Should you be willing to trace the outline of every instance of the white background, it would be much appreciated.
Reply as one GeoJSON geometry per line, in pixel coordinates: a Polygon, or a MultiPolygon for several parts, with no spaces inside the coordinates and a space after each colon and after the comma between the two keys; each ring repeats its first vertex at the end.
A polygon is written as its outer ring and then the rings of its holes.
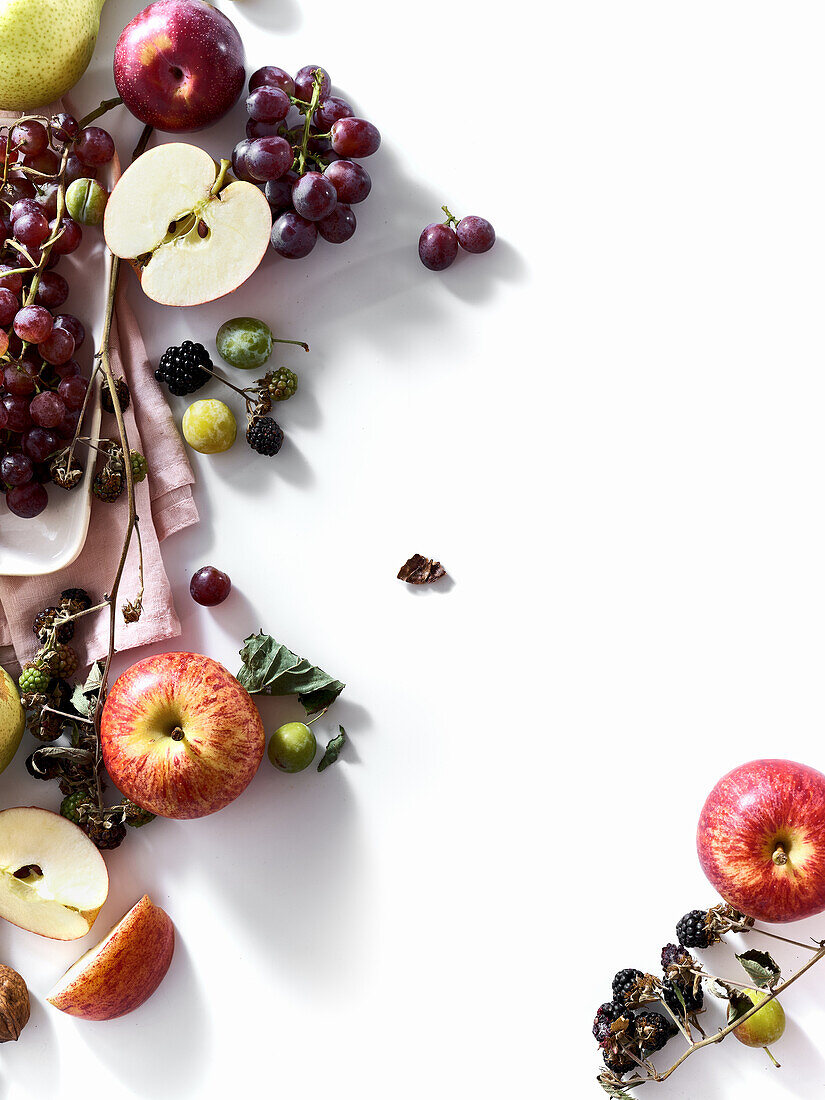
{"type": "MultiPolygon", "coordinates": [[[[182,312],[150,306],[126,272],[153,358],[188,336],[208,344],[226,317],[249,312],[313,346],[275,357],[300,371],[301,391],[278,415],[289,439],[277,460],[257,458],[240,441],[228,455],[195,459],[201,525],[164,546],[188,649],[205,651],[235,669],[240,640],[261,626],[348,683],[321,731],[323,741],[343,721],[352,742],[334,770],[286,778],[264,764],[246,795],[220,814],[194,823],[156,822],[108,857],[112,889],[90,944],[145,890],[170,912],[180,935],[171,972],[151,1002],[123,1021],[92,1025],[59,1016],[41,997],[83,945],[59,945],[4,926],[1,955],[24,973],[35,995],[31,1028],[3,1049],[0,1098],[288,1096],[402,1100],[600,1095],[591,1020],[618,967],[654,968],[680,914],[715,901],[695,861],[693,831],[704,796],[723,771],[757,755],[786,755],[822,767],[825,562],[822,328],[825,175],[821,4],[585,0],[484,10],[468,0],[410,6],[220,0],[245,36],[251,66],[320,64],[385,135],[354,241],[292,264],[272,257],[232,300],[182,312]],[[442,205],[491,217],[500,235],[494,251],[435,275],[417,263],[416,238],[442,205]],[[236,588],[220,609],[197,609],[186,592],[191,571],[209,562],[229,571],[236,588]],[[419,592],[393,579],[401,561],[418,550],[444,561],[453,583],[419,592]]],[[[816,971],[786,996],[789,1030],[776,1049],[783,1071],[732,1041],[695,1058],[655,1095],[674,1097],[818,1096],[824,1088],[822,980],[816,971]]],[[[141,4],[107,0],[95,63],[74,97],[83,110],[110,92],[109,58],[119,31],[141,4]]],[[[1,804],[57,802],[13,766],[0,779],[1,804]]],[[[243,131],[243,107],[197,140],[225,155],[243,131]]],[[[141,128],[122,111],[109,116],[125,160],[141,128]]],[[[295,708],[273,703],[262,708],[270,730],[295,708]]]]}

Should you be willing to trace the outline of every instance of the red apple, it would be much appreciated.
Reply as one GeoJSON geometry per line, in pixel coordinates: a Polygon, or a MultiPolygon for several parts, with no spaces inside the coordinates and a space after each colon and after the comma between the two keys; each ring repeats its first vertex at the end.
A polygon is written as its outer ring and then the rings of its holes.
{"type": "Polygon", "coordinates": [[[111,778],[120,791],[144,809],[169,818],[197,818],[214,812],[229,804],[245,789],[258,768],[265,747],[262,720],[249,694],[221,664],[203,655],[173,652],[145,658],[120,676],[107,696],[101,719],[101,742],[104,762],[111,778]]]}
{"type": "Polygon", "coordinates": [[[90,1020],[110,1020],[129,1013],[144,1003],[156,989],[169,969],[174,949],[174,927],[168,915],[144,895],[108,934],[74,963],[47,995],[47,1000],[54,1006],[70,1015],[90,1020]]]}
{"type": "Polygon", "coordinates": [[[825,775],[805,765],[786,760],[770,759],[747,762],[724,776],[712,790],[701,813],[697,831],[698,856],[704,872],[722,898],[746,915],[765,922],[780,923],[803,919],[825,910],[825,775]]]}
{"type": "Polygon", "coordinates": [[[184,132],[198,130],[215,122],[226,114],[238,99],[245,83],[244,50],[238,30],[226,16],[202,0],[157,0],[142,11],[125,27],[116,45],[114,57],[114,78],[117,90],[127,107],[139,120],[164,132],[184,132]]]}

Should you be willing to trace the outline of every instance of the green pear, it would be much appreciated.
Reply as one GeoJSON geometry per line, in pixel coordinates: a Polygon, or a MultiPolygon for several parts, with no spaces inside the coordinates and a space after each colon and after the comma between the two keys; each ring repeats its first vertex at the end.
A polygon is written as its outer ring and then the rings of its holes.
{"type": "Polygon", "coordinates": [[[91,59],[97,37],[101,10],[105,0],[3,0],[0,10],[0,109],[23,111],[41,107],[59,98],[71,89],[84,73],[91,59]]]}
{"type": "Polygon", "coordinates": [[[15,683],[6,671],[0,667],[0,773],[8,766],[19,747],[25,727],[25,715],[15,683]]]}

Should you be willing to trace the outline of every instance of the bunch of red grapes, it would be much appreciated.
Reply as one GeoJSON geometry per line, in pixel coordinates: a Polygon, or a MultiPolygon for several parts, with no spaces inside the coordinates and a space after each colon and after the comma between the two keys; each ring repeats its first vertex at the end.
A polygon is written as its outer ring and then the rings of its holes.
{"type": "Polygon", "coordinates": [[[0,136],[0,165],[4,166],[0,188],[0,486],[9,510],[18,517],[33,518],[42,512],[49,502],[45,486],[52,478],[49,460],[74,438],[89,384],[75,356],[85,340],[85,327],[75,315],[59,312],[69,293],[68,279],[55,270],[63,257],[75,251],[82,241],[82,227],[62,210],[64,190],[78,177],[96,178],[97,170],[112,160],[116,146],[107,131],[92,125],[82,129],[74,117],[62,113],[50,119],[25,119],[0,136]]]}
{"type": "Polygon", "coordinates": [[[291,259],[303,258],[311,252],[320,237],[335,245],[349,240],[356,230],[356,217],[351,207],[367,198],[371,188],[371,177],[358,161],[375,153],[381,142],[379,130],[365,119],[355,117],[352,107],[342,98],[332,95],[329,75],[322,67],[304,65],[294,78],[276,66],[264,66],[252,75],[249,82],[247,137],[235,147],[232,158],[234,174],[241,180],[265,185],[265,194],[272,211],[273,225],[270,244],[279,255],[291,259]]]}

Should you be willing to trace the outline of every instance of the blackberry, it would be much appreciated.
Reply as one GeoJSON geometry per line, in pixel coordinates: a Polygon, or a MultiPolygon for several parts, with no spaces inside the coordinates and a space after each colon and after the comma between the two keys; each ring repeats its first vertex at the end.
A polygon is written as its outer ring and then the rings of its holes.
{"type": "Polygon", "coordinates": [[[47,757],[34,761],[40,749],[36,749],[25,759],[25,766],[27,771],[33,778],[45,781],[53,779],[59,776],[61,771],[61,765],[58,759],[54,757],[47,757]]]}
{"type": "Polygon", "coordinates": [[[47,691],[51,677],[48,671],[37,666],[38,665],[29,664],[24,667],[19,680],[19,688],[21,695],[36,694],[38,693],[43,694],[47,691]]]}
{"type": "Polygon", "coordinates": [[[156,815],[144,809],[127,799],[123,802],[124,810],[124,820],[127,825],[134,828],[139,828],[153,820],[156,815]]]}
{"type": "Polygon", "coordinates": [[[172,346],[163,354],[155,371],[155,378],[160,382],[166,384],[172,394],[176,396],[185,396],[202,388],[210,378],[210,373],[214,367],[207,352],[202,344],[186,340],[180,347],[172,346]]]}
{"type": "Polygon", "coordinates": [[[263,387],[268,393],[272,401],[277,402],[286,400],[295,394],[297,387],[297,375],[292,371],[286,368],[282,368],[277,371],[267,373],[263,381],[263,387]]]}
{"type": "Polygon", "coordinates": [[[617,1044],[611,1044],[609,1048],[604,1049],[603,1054],[604,1061],[607,1067],[616,1075],[620,1077],[630,1070],[637,1068],[636,1062],[617,1044]]]}
{"type": "Polygon", "coordinates": [[[136,483],[142,482],[146,479],[148,471],[148,463],[145,457],[139,452],[135,450],[131,450],[130,455],[130,460],[133,479],[136,483]]]}
{"type": "Polygon", "coordinates": [[[615,976],[612,985],[613,1000],[620,1004],[624,1004],[628,995],[632,992],[634,986],[637,980],[644,977],[643,971],[631,968],[620,970],[615,976]]]}
{"type": "MultiPolygon", "coordinates": [[[[49,606],[35,616],[33,623],[33,632],[42,643],[46,643],[59,618],[64,611],[63,607],[49,606]]],[[[74,622],[65,622],[57,625],[56,638],[59,643],[67,643],[74,637],[74,622]]]]}
{"type": "Polygon", "coordinates": [[[105,469],[96,475],[93,482],[93,491],[96,497],[106,503],[114,503],[122,493],[125,486],[125,480],[122,474],[115,472],[107,472],[105,469]]]}
{"type": "Polygon", "coordinates": [[[60,807],[60,814],[75,824],[79,824],[81,819],[80,807],[86,803],[94,804],[94,796],[89,790],[80,790],[66,796],[62,801],[60,807]]]}
{"type": "Polygon", "coordinates": [[[106,821],[90,821],[81,823],[81,827],[99,850],[110,850],[119,847],[126,835],[126,827],[122,822],[106,821]]]}
{"type": "Polygon", "coordinates": [[[670,966],[677,965],[681,966],[686,965],[691,966],[695,965],[695,961],[693,957],[684,947],[673,944],[668,944],[662,949],[661,958],[661,962],[662,968],[665,972],[670,966]]]}
{"type": "MultiPolygon", "coordinates": [[[[115,389],[119,402],[122,413],[130,406],[130,393],[128,385],[122,377],[114,379],[115,389]]],[[[102,408],[110,414],[114,414],[114,406],[109,387],[108,381],[104,379],[101,385],[100,395],[102,408]]]]}
{"type": "Polygon", "coordinates": [[[67,645],[59,645],[53,649],[46,651],[42,657],[43,663],[53,676],[64,679],[73,675],[77,670],[79,663],[79,659],[75,650],[67,645]]]}
{"type": "Polygon", "coordinates": [[[266,416],[254,416],[248,426],[246,434],[247,441],[254,451],[262,455],[273,456],[278,453],[284,440],[284,433],[274,420],[266,416]]]}
{"type": "Polygon", "coordinates": [[[628,1022],[624,1034],[633,1035],[633,1016],[624,1005],[614,1001],[603,1003],[597,1011],[592,1027],[593,1035],[601,1045],[613,1035],[612,1025],[623,1018],[628,1022]]]}
{"type": "Polygon", "coordinates": [[[715,941],[707,926],[707,911],[697,909],[685,914],[676,925],[676,933],[678,941],[683,947],[707,948],[715,941]]]}
{"type": "Polygon", "coordinates": [[[669,1009],[679,1018],[683,1018],[685,1014],[693,1014],[701,1011],[704,1003],[704,992],[700,984],[695,989],[692,983],[664,978],[662,984],[662,999],[669,1009]],[[684,1003],[684,1008],[679,998],[679,993],[684,1003]]]}
{"type": "Polygon", "coordinates": [[[90,596],[84,589],[75,587],[66,589],[61,592],[61,607],[71,613],[75,613],[87,610],[92,606],[93,602],[90,596]]]}
{"type": "Polygon", "coordinates": [[[658,1012],[649,1011],[640,1013],[635,1017],[636,1031],[636,1039],[643,1058],[664,1048],[667,1042],[678,1033],[678,1029],[670,1018],[658,1012]]]}

